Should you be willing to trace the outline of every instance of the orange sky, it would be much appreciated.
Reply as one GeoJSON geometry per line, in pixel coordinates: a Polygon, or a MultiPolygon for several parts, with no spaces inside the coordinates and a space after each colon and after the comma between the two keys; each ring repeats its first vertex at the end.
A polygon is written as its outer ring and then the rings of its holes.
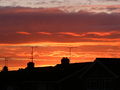
{"type": "MultiPolygon", "coordinates": [[[[66,44],[65,43],[58,45],[58,43],[54,44],[56,43],[51,44],[53,43],[48,44],[48,47],[44,42],[43,46],[38,46],[39,45],[38,43],[36,48],[35,46],[34,49],[34,62],[36,63],[35,65],[36,67],[41,66],[55,65],[60,63],[60,59],[63,57],[70,57],[69,48],[68,47],[74,47],[72,50],[72,52],[71,63],[82,62],[87,62],[95,60],[96,57],[104,57],[119,58],[120,56],[119,50],[120,51],[119,43],[118,41],[115,45],[115,42],[111,42],[105,43],[107,42],[102,43],[100,42],[88,43],[84,42],[82,45],[82,43],[78,43],[78,45],[74,43],[69,43],[69,44],[67,48],[67,46],[64,46],[68,44],[68,43],[66,44]],[[50,45],[52,46],[49,46],[50,45]]],[[[10,68],[11,69],[15,69],[22,68],[26,67],[27,62],[31,61],[30,56],[31,58],[31,47],[29,46],[1,46],[0,48],[1,52],[0,53],[1,59],[0,63],[1,67],[4,66],[4,58],[1,57],[8,57],[8,65],[10,68]]],[[[35,45],[33,44],[31,43],[31,45],[35,45]]],[[[28,45],[30,45],[29,43],[28,45]]]]}
{"type": "Polygon", "coordinates": [[[64,12],[57,8],[50,8],[44,9],[36,8],[38,9],[32,8],[22,8],[18,7],[14,8],[0,8],[0,70],[4,65],[4,57],[9,57],[8,60],[8,65],[10,70],[21,68],[25,68],[28,61],[30,61],[31,51],[31,46],[37,46],[34,50],[34,58],[35,58],[34,62],[36,63],[36,67],[41,66],[55,65],[59,63],[60,63],[60,59],[63,57],[68,57],[70,56],[68,47],[73,47],[72,52],[71,63],[80,62],[85,62],[92,61],[97,57],[104,57],[119,58],[120,56],[120,52],[119,54],[120,48],[120,18],[119,7],[112,6],[108,8],[104,8],[104,13],[99,10],[103,10],[103,8],[94,7],[90,8],[91,12],[85,9],[80,11],[76,13],[68,13],[64,12]],[[112,10],[114,10],[110,13],[107,13],[112,10]],[[96,11],[94,12],[91,11],[94,10],[96,11]]]}

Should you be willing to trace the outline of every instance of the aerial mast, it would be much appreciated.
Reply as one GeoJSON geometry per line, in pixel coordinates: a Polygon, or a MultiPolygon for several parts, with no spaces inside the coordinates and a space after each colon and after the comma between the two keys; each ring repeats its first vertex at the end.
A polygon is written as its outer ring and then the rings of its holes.
{"type": "Polygon", "coordinates": [[[34,47],[32,45],[31,50],[32,50],[31,53],[31,62],[35,61],[34,60],[34,47]]]}
{"type": "Polygon", "coordinates": [[[35,64],[34,61],[34,47],[32,45],[31,50],[31,57],[30,55],[31,62],[28,62],[27,64],[27,68],[26,69],[30,70],[34,69],[35,64]]]}
{"type": "Polygon", "coordinates": [[[69,56],[70,60],[72,56],[72,49],[77,47],[68,47],[69,49],[69,56]]]}
{"type": "Polygon", "coordinates": [[[7,72],[8,70],[8,57],[4,57],[5,61],[4,59],[4,64],[5,64],[2,70],[2,72],[7,72]]]}
{"type": "Polygon", "coordinates": [[[8,66],[8,57],[5,57],[5,66],[8,66]]]}
{"type": "Polygon", "coordinates": [[[34,63],[34,51],[36,50],[33,50],[37,47],[36,46],[32,46],[31,49],[31,58],[30,58],[32,63],[33,61],[34,63]]]}

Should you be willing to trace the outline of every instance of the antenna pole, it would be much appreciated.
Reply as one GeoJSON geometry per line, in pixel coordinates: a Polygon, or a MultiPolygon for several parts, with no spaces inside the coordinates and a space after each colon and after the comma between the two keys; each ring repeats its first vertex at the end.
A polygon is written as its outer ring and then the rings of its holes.
{"type": "Polygon", "coordinates": [[[8,59],[9,58],[5,57],[5,66],[8,66],[8,59]]]}
{"type": "Polygon", "coordinates": [[[69,56],[70,60],[72,56],[72,49],[76,47],[68,47],[69,49],[69,56]]]}
{"type": "Polygon", "coordinates": [[[71,60],[72,56],[72,49],[74,48],[78,48],[76,47],[68,47],[69,49],[69,57],[71,60]]]}
{"type": "Polygon", "coordinates": [[[72,54],[72,47],[69,47],[69,54],[71,56],[69,56],[71,60],[72,54]]]}
{"type": "Polygon", "coordinates": [[[31,47],[32,51],[31,52],[31,59],[33,63],[34,60],[34,47],[31,47]]]}

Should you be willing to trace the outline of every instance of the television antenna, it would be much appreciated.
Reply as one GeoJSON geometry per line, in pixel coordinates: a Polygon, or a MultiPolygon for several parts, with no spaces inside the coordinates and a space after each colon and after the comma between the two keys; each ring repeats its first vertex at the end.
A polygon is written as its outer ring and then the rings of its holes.
{"type": "Polygon", "coordinates": [[[8,66],[8,60],[9,58],[8,57],[4,57],[4,60],[5,66],[8,66]]]}
{"type": "Polygon", "coordinates": [[[0,57],[0,58],[4,60],[4,66],[8,66],[8,61],[9,57],[0,57]]]}
{"type": "Polygon", "coordinates": [[[69,56],[70,60],[72,56],[72,49],[77,47],[68,47],[69,51],[69,56]]]}
{"type": "Polygon", "coordinates": [[[33,61],[34,63],[34,51],[36,50],[33,50],[37,47],[33,46],[31,48],[31,58],[30,58],[32,63],[33,61]]]}

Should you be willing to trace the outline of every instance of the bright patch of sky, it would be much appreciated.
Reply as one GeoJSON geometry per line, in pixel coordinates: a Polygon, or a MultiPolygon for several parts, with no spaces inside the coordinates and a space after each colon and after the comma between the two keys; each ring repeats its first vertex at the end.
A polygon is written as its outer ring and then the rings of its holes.
{"type": "Polygon", "coordinates": [[[120,4],[120,0],[0,0],[0,6],[4,6],[2,7],[6,6],[15,7],[25,7],[40,8],[46,8],[55,7],[68,6],[72,6],[87,5],[116,5],[120,4]]]}
{"type": "Polygon", "coordinates": [[[63,11],[67,13],[72,13],[70,12],[74,13],[78,12],[82,10],[82,11],[95,12],[99,12],[97,13],[102,12],[112,13],[116,12],[119,13],[120,11],[120,0],[0,0],[0,7],[23,7],[27,8],[25,7],[30,8],[58,8],[58,9],[63,11]]]}

